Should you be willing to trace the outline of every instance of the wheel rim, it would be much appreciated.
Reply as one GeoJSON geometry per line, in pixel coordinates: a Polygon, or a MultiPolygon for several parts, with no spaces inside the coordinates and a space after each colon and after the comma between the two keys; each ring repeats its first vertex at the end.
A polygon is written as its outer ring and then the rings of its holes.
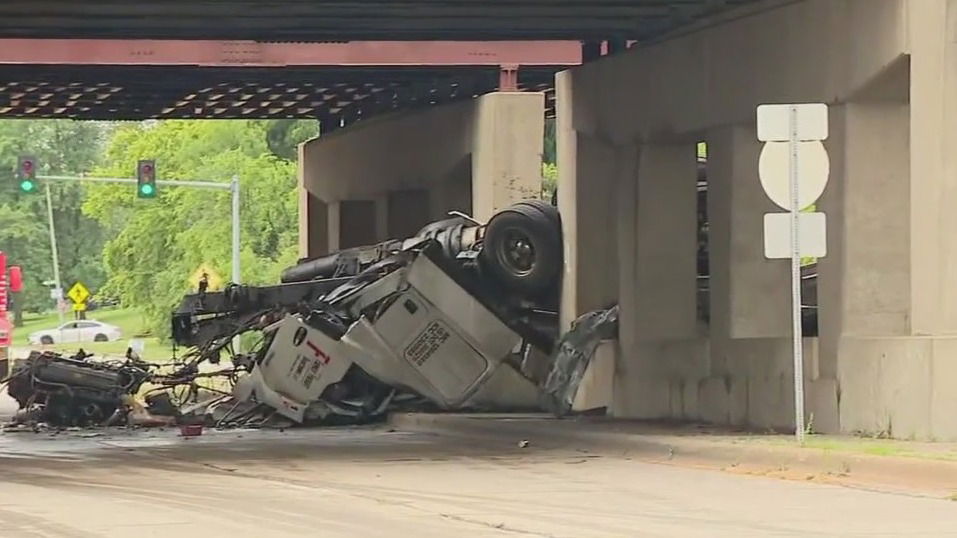
{"type": "Polygon", "coordinates": [[[533,243],[527,234],[517,228],[511,228],[504,231],[502,240],[499,244],[496,253],[496,257],[502,266],[507,267],[517,275],[526,276],[534,270],[536,259],[536,251],[533,243]]]}

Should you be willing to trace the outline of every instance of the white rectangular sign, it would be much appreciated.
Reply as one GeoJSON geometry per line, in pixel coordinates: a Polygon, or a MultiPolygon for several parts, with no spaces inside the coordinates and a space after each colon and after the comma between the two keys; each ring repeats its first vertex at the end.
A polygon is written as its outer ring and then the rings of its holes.
{"type": "MultiPolygon", "coordinates": [[[[790,259],[792,254],[791,239],[791,213],[770,213],[764,215],[764,232],[765,256],[769,259],[790,259]]],[[[826,227],[826,216],[822,213],[799,213],[799,222],[800,257],[824,258],[827,254],[826,227]]]]}
{"type": "Polygon", "coordinates": [[[757,129],[758,139],[763,142],[785,142],[791,140],[791,109],[795,109],[797,113],[797,141],[822,141],[827,139],[829,134],[828,107],[824,104],[785,104],[783,105],[760,105],[757,110],[757,129]]]}

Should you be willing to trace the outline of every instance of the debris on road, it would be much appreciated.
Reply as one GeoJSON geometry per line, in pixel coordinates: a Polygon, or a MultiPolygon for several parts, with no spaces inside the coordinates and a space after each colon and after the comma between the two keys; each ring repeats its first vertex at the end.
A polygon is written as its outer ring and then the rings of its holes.
{"type": "Polygon", "coordinates": [[[102,424],[123,408],[124,397],[136,393],[149,376],[149,365],[133,360],[119,361],[92,361],[82,350],[74,357],[65,357],[55,352],[32,352],[28,358],[14,362],[11,373],[7,379],[7,391],[19,403],[20,411],[14,420],[20,423],[47,423],[58,426],[81,426],[102,424]]]}

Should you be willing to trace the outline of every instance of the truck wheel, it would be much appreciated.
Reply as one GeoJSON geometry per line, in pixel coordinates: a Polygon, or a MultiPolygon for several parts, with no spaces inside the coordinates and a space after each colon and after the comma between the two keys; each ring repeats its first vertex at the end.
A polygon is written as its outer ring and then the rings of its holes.
{"type": "Polygon", "coordinates": [[[517,203],[516,206],[525,206],[540,211],[553,222],[560,235],[561,225],[560,216],[556,206],[546,201],[533,199],[534,200],[527,200],[517,203]]]}
{"type": "Polygon", "coordinates": [[[106,335],[102,334],[96,334],[94,338],[94,342],[106,342],[108,341],[108,337],[106,335]]]}
{"type": "Polygon", "coordinates": [[[481,257],[484,267],[505,287],[520,293],[537,293],[545,290],[557,282],[563,262],[560,223],[557,210],[543,202],[531,201],[516,204],[494,215],[487,226],[481,257]]]}
{"type": "Polygon", "coordinates": [[[42,336],[40,340],[41,344],[46,345],[52,345],[54,342],[53,338],[49,336],[42,336]]]}

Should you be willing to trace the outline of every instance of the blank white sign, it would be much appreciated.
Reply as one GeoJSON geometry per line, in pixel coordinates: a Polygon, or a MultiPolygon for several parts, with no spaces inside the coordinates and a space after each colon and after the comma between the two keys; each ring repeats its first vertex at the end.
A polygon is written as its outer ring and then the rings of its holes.
{"type": "Polygon", "coordinates": [[[783,142],[791,140],[791,110],[795,109],[797,113],[797,141],[822,141],[827,139],[829,134],[828,107],[824,104],[782,104],[780,105],[760,105],[757,110],[757,129],[758,139],[763,142],[783,142]]]}
{"type": "MultiPolygon", "coordinates": [[[[764,233],[765,255],[768,259],[790,259],[792,254],[791,239],[791,213],[770,213],[764,215],[764,233]]],[[[826,227],[826,216],[822,213],[799,213],[799,229],[800,257],[824,258],[827,254],[826,227]]]]}
{"type": "MultiPolygon", "coordinates": [[[[772,201],[781,208],[789,211],[791,207],[791,162],[790,143],[770,142],[764,145],[759,160],[759,179],[764,190],[772,201]]],[[[827,151],[822,142],[799,142],[797,146],[798,168],[798,207],[803,210],[815,203],[823,193],[828,182],[830,171],[830,163],[827,151]]]]}

